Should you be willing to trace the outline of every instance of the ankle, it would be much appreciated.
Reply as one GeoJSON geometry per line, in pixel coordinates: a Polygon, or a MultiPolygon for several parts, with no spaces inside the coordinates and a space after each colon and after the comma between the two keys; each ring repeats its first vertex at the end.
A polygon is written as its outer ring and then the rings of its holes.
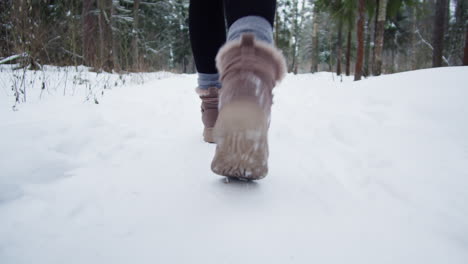
{"type": "Polygon", "coordinates": [[[221,83],[219,79],[219,74],[217,73],[198,73],[198,85],[197,89],[203,90],[207,90],[212,87],[221,88],[221,83]]]}

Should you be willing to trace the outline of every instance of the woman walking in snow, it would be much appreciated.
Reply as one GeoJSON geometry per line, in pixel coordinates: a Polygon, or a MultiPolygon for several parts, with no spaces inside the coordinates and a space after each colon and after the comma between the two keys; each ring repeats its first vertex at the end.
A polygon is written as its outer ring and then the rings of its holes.
{"type": "Polygon", "coordinates": [[[205,141],[217,144],[215,155],[211,165],[213,172],[224,176],[255,180],[265,177],[268,171],[268,132],[272,102],[272,89],[284,76],[286,72],[285,60],[280,51],[273,46],[273,26],[277,0],[191,0],[189,11],[190,38],[198,75],[198,86],[196,90],[202,101],[202,120],[205,127],[203,134],[205,141]],[[226,37],[226,23],[228,30],[226,37]]]}

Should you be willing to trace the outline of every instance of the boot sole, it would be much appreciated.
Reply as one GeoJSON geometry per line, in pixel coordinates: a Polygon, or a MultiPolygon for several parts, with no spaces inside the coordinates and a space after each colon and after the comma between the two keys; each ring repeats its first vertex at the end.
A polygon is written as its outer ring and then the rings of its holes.
{"type": "Polygon", "coordinates": [[[266,115],[258,105],[252,102],[244,101],[237,101],[223,107],[218,117],[214,130],[214,138],[217,144],[215,156],[210,167],[214,173],[224,176],[250,180],[258,180],[264,178],[268,172],[268,140],[267,136],[268,130],[268,120],[266,115]]]}

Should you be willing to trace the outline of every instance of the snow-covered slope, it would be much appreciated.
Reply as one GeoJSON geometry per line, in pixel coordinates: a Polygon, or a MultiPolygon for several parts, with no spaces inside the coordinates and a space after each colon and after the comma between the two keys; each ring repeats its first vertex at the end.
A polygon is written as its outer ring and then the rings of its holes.
{"type": "Polygon", "coordinates": [[[289,75],[276,91],[270,134],[270,173],[264,180],[257,182],[226,182],[208,169],[216,146],[202,142],[199,101],[194,92],[196,75],[148,75],[142,85],[128,82],[125,86],[111,90],[95,104],[83,102],[83,96],[48,95],[39,100],[39,93],[30,92],[30,102],[19,106],[17,111],[11,111],[12,99],[6,88],[0,96],[0,264],[39,263],[307,263],[468,263],[468,67],[424,70],[384,76],[354,83],[349,78],[341,82],[329,73],[289,75]]]}

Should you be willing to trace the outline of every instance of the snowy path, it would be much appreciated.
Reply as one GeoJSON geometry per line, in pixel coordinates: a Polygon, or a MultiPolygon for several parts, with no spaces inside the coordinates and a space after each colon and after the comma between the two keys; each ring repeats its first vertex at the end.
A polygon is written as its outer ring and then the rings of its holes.
{"type": "Polygon", "coordinates": [[[319,263],[468,263],[468,66],[420,71],[379,77],[359,82],[333,82],[329,73],[289,76],[276,91],[270,136],[270,174],[262,181],[249,183],[239,182],[225,183],[222,178],[211,173],[209,167],[215,146],[202,142],[199,101],[194,93],[195,75],[179,75],[110,91],[98,105],[84,104],[76,97],[62,97],[21,105],[20,111],[14,112],[0,104],[0,264],[37,263],[319,263]]]}

